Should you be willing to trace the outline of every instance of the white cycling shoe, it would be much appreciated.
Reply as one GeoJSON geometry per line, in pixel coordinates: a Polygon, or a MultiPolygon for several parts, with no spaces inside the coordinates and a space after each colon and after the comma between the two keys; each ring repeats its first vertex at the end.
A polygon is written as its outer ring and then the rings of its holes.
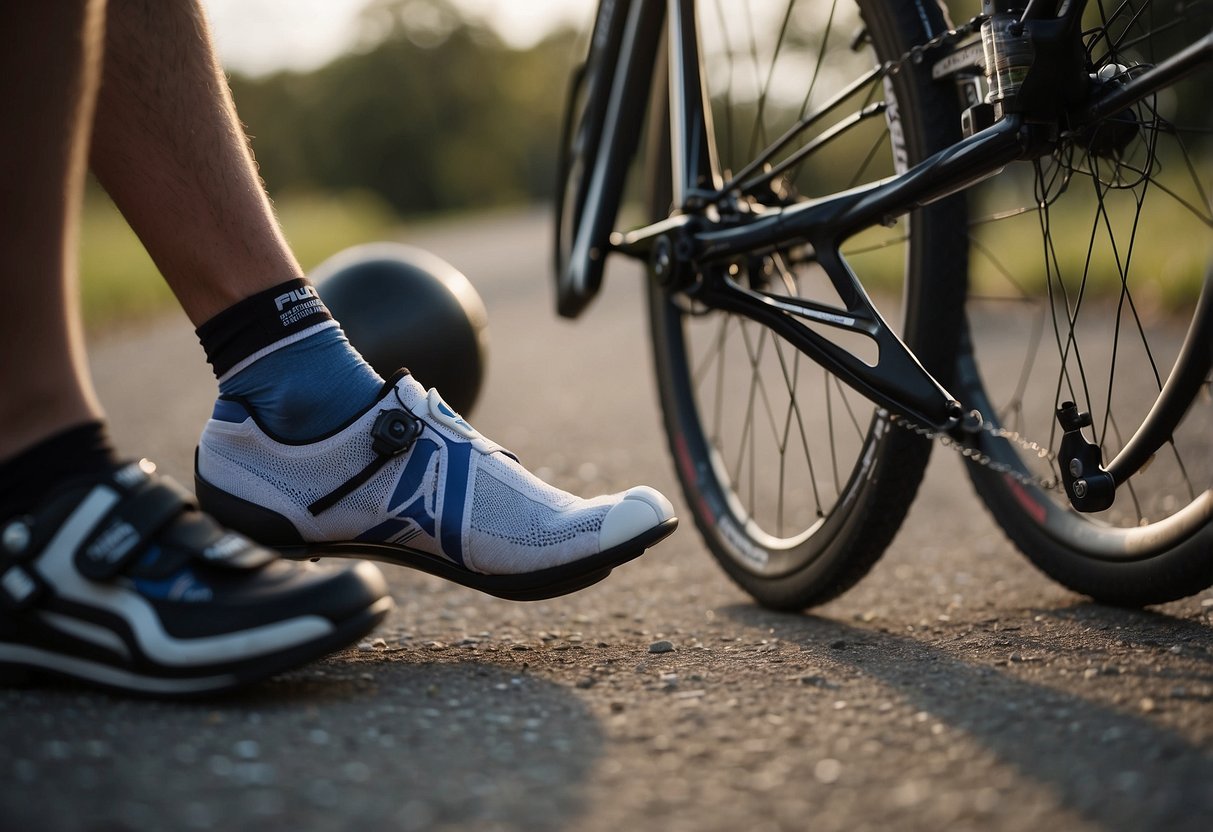
{"type": "Polygon", "coordinates": [[[616,566],[634,558],[677,528],[671,503],[656,490],[642,486],[614,495],[585,500],[546,484],[522,467],[511,453],[485,438],[446,405],[435,389],[427,391],[403,370],[386,383],[377,402],[336,432],[309,443],[291,443],[271,435],[240,400],[221,397],[201,436],[197,454],[196,487],[199,503],[221,522],[292,557],[342,556],[366,557],[420,569],[496,596],[518,600],[532,600],[566,594],[601,580],[616,566]]]}

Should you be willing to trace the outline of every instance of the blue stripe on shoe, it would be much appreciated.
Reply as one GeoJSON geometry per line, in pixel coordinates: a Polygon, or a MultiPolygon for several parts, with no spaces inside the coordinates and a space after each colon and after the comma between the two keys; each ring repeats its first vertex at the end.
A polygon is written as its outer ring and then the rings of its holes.
{"type": "Polygon", "coordinates": [[[219,398],[216,402],[211,416],[213,420],[239,424],[248,419],[250,415],[244,406],[237,402],[229,399],[219,398]]]}
{"type": "MultiPolygon", "coordinates": [[[[440,520],[433,515],[434,498],[431,484],[427,481],[427,477],[441,450],[440,445],[428,436],[417,440],[389,501],[389,510],[398,518],[409,518],[416,522],[421,529],[439,541],[442,551],[448,558],[462,566],[464,559],[462,532],[470,469],[471,444],[451,441],[438,435],[448,450],[446,470],[439,469],[436,474],[442,481],[443,501],[442,516],[440,520]]],[[[381,528],[382,524],[363,534],[369,535],[381,528]]]]}
{"type": "Polygon", "coordinates": [[[449,418],[456,424],[469,430],[473,430],[470,424],[465,421],[459,414],[455,412],[442,400],[438,398],[437,405],[438,411],[449,418]]]}
{"type": "Polygon", "coordinates": [[[471,453],[472,449],[470,443],[446,441],[448,452],[448,462],[446,474],[441,526],[441,542],[443,551],[460,565],[464,565],[464,560],[462,531],[468,486],[468,478],[471,453]]]}
{"type": "Polygon", "coordinates": [[[207,585],[198,579],[191,569],[186,568],[165,579],[135,579],[134,583],[138,592],[145,597],[157,600],[196,602],[211,601],[214,591],[207,585]]]}
{"type": "Polygon", "coordinates": [[[404,519],[390,518],[360,534],[356,539],[359,542],[383,542],[388,540],[405,528],[409,524],[404,519]]]}
{"type": "Polygon", "coordinates": [[[432,537],[436,536],[436,519],[432,512],[433,497],[432,489],[427,481],[427,476],[432,464],[436,464],[440,446],[429,438],[421,438],[415,442],[388,505],[395,516],[414,520],[420,528],[432,537]]]}

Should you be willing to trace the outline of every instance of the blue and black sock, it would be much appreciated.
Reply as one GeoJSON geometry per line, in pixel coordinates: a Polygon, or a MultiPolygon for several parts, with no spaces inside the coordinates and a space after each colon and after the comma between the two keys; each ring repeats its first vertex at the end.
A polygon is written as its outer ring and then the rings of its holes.
{"type": "Polygon", "coordinates": [[[218,381],[221,396],[243,399],[263,426],[282,439],[299,442],[318,438],[343,425],[375,401],[384,382],[352,346],[312,286],[306,279],[293,279],[246,298],[202,324],[196,331],[218,381]]]}

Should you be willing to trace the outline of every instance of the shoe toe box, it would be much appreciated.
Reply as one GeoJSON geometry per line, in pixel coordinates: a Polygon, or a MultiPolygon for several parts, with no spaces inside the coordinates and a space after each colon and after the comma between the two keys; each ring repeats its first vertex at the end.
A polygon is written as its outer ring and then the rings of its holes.
{"type": "Polygon", "coordinates": [[[627,490],[619,502],[611,508],[603,520],[599,535],[600,549],[604,551],[625,543],[649,531],[674,517],[673,505],[661,493],[648,486],[639,486],[627,490]]]}

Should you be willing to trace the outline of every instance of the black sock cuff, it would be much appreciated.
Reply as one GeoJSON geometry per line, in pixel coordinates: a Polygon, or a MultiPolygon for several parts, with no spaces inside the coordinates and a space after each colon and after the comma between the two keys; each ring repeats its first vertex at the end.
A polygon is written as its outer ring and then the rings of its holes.
{"type": "Polygon", "coordinates": [[[89,421],[54,434],[15,456],[0,463],[0,518],[25,510],[37,503],[45,493],[67,477],[111,470],[118,462],[105,424],[100,421],[89,421]]]}
{"type": "Polygon", "coordinates": [[[203,323],[196,332],[216,376],[221,377],[243,360],[279,341],[309,328],[332,320],[332,315],[320,299],[314,286],[304,277],[284,282],[240,301],[203,323]]]}

